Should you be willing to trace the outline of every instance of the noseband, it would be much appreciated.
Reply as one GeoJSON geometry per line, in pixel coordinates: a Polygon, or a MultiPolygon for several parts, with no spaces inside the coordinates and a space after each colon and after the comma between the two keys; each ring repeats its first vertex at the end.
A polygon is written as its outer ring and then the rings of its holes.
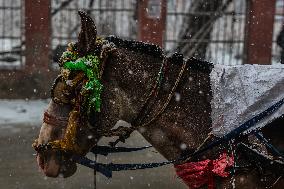
{"type": "MultiPolygon", "coordinates": [[[[50,126],[55,127],[59,127],[63,128],[67,126],[69,117],[63,117],[55,116],[51,114],[46,111],[44,113],[43,119],[43,123],[45,123],[49,125],[50,126]]],[[[36,152],[42,152],[49,149],[52,149],[52,145],[50,143],[42,144],[38,144],[38,139],[36,139],[32,145],[36,152]]]]}
{"type": "Polygon", "coordinates": [[[52,126],[57,127],[66,127],[68,123],[68,119],[69,119],[68,117],[64,117],[56,116],[50,114],[46,111],[45,110],[43,118],[43,122],[52,126]]]}

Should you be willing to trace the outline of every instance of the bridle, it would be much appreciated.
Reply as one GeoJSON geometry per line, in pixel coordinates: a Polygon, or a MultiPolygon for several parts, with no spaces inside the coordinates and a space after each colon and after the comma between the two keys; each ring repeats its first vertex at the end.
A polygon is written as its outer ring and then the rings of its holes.
{"type": "MultiPolygon", "coordinates": [[[[52,127],[65,128],[67,127],[69,117],[63,117],[55,116],[49,113],[47,112],[49,111],[45,111],[44,114],[43,119],[43,123],[45,123],[52,127]]],[[[44,151],[52,149],[52,147],[50,143],[42,144],[38,144],[38,139],[36,139],[32,145],[35,150],[39,153],[40,152],[44,152],[44,151]]]]}
{"type": "MultiPolygon", "coordinates": [[[[80,102],[82,102],[82,95],[79,93],[76,94],[76,89],[77,85],[81,85],[80,83],[85,80],[84,75],[79,73],[73,79],[71,85],[67,86],[67,90],[61,91],[61,96],[67,97],[67,100],[62,101],[62,99],[55,96],[55,89],[58,83],[64,79],[64,73],[56,78],[52,86],[51,91],[51,98],[54,103],[61,105],[69,104],[73,106],[73,110],[77,115],[81,110],[80,102]],[[75,93],[75,97],[72,97],[72,93],[75,93]],[[70,95],[71,99],[69,97],[70,95]]],[[[103,72],[105,67],[105,63],[110,53],[116,53],[115,48],[112,44],[107,42],[99,38],[98,41],[101,45],[98,46],[101,47],[100,55],[101,63],[98,76],[98,80],[102,78],[103,72]]],[[[46,111],[44,114],[43,122],[55,127],[56,126],[64,126],[68,128],[68,124],[73,125],[70,122],[70,117],[58,117],[51,115],[46,111]]],[[[51,141],[45,144],[38,144],[38,138],[32,145],[37,152],[42,152],[49,149],[55,149],[59,150],[64,151],[64,149],[60,149],[62,145],[60,145],[60,140],[55,142],[51,141]]],[[[72,143],[75,143],[75,135],[76,130],[75,126],[72,126],[73,130],[73,135],[72,139],[74,140],[72,143]]],[[[75,153],[80,154],[85,153],[77,149],[75,153]]],[[[73,48],[74,44],[69,44],[68,49],[73,48]]],[[[64,140],[67,141],[69,140],[64,140]]]]}

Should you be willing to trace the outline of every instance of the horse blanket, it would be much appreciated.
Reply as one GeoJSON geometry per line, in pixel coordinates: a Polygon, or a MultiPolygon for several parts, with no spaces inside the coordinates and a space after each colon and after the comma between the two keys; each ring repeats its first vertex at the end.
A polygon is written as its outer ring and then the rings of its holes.
{"type": "MultiPolygon", "coordinates": [[[[211,109],[212,107],[212,130],[214,135],[219,137],[228,133],[248,120],[249,120],[258,114],[262,112],[280,100],[284,98],[284,65],[279,64],[275,65],[245,65],[231,66],[219,65],[215,64],[210,76],[212,93],[211,109]]],[[[263,127],[277,118],[284,115],[284,106],[283,106],[271,115],[266,117],[258,123],[252,128],[249,130],[258,129],[263,127]]]]}

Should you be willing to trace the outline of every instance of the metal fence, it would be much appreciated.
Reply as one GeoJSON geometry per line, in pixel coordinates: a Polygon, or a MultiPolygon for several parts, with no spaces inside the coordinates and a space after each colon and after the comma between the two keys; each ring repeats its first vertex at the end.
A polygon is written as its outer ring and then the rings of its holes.
{"type": "Polygon", "coordinates": [[[243,60],[244,35],[246,14],[246,0],[236,0],[232,1],[220,0],[168,0],[168,6],[165,47],[169,52],[180,51],[184,54],[188,54],[191,49],[199,42],[199,48],[194,54],[200,57],[216,63],[231,65],[242,64],[243,60]],[[196,33],[202,34],[207,31],[209,33],[202,37],[196,33]]]}
{"type": "Polygon", "coordinates": [[[281,46],[280,48],[276,41],[279,34],[284,25],[284,0],[277,0],[276,3],[276,11],[274,19],[273,37],[272,52],[272,64],[275,64],[280,62],[280,53],[282,53],[281,50],[281,46]]]}
{"type": "MultiPolygon", "coordinates": [[[[246,0],[167,0],[167,17],[164,44],[166,51],[171,52],[178,50],[183,50],[185,55],[191,48],[183,48],[185,44],[191,47],[198,42],[201,46],[196,54],[202,57],[202,52],[205,59],[217,63],[233,65],[243,63],[246,13],[246,0]],[[216,16],[209,27],[202,28],[209,31],[209,35],[202,39],[193,35],[203,27],[209,18],[216,16]],[[222,16],[218,17],[219,11],[221,6],[226,6],[222,12],[222,16]],[[191,32],[186,30],[191,27],[191,32]]],[[[80,22],[76,10],[83,9],[90,13],[96,22],[99,35],[117,35],[123,38],[132,39],[137,39],[137,0],[51,0],[52,28],[52,50],[53,60],[56,61],[64,49],[68,42],[76,40],[80,27],[80,22]]],[[[23,48],[24,50],[24,21],[23,10],[25,0],[0,0],[0,68],[16,68],[21,67],[24,63],[23,48]]],[[[276,43],[276,39],[283,24],[284,8],[284,0],[277,0],[274,28],[272,54],[272,63],[279,63],[280,55],[280,48],[276,43]]]]}
{"type": "MultiPolygon", "coordinates": [[[[167,24],[164,44],[167,51],[172,52],[176,50],[179,44],[192,44],[201,43],[206,46],[205,58],[211,61],[224,64],[241,64],[243,59],[244,35],[245,17],[246,5],[245,0],[235,0],[228,4],[222,16],[217,18],[213,22],[213,26],[210,32],[210,38],[203,39],[191,37],[186,38],[181,38],[184,27],[191,27],[190,23],[186,23],[188,19],[195,16],[199,19],[206,19],[206,17],[217,14],[218,8],[225,4],[226,0],[212,0],[219,3],[219,7],[214,7],[212,3],[210,5],[210,0],[207,0],[208,6],[194,9],[194,4],[205,0],[168,0],[167,3],[168,10],[167,15],[167,24]]],[[[68,41],[72,41],[76,40],[80,25],[78,17],[76,13],[78,9],[83,9],[89,12],[95,20],[98,28],[98,33],[102,35],[107,35],[111,34],[130,39],[136,39],[137,35],[137,21],[136,14],[137,0],[85,0],[76,1],[68,0],[66,1],[52,0],[52,45],[55,55],[61,53],[68,41]]],[[[206,20],[197,23],[201,26],[206,20]]],[[[54,61],[59,57],[56,55],[54,61]]]]}
{"type": "Polygon", "coordinates": [[[123,38],[132,39],[136,39],[137,32],[136,29],[137,28],[136,23],[136,0],[68,0],[64,1],[58,0],[52,0],[52,39],[53,57],[54,61],[56,61],[67,43],[71,41],[76,41],[80,28],[80,21],[77,12],[78,10],[82,9],[88,12],[95,20],[97,26],[98,34],[103,36],[110,35],[117,35],[123,38]]]}
{"type": "Polygon", "coordinates": [[[22,6],[23,2],[22,0],[0,0],[0,69],[10,69],[21,68],[24,59],[22,55],[23,50],[24,46],[23,39],[23,10],[22,6]]]}

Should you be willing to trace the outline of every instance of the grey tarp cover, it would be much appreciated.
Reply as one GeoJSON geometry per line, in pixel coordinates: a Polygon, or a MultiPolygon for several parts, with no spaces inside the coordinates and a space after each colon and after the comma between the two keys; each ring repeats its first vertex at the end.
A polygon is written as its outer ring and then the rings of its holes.
{"type": "MultiPolygon", "coordinates": [[[[283,98],[284,98],[284,65],[279,64],[273,65],[247,65],[231,66],[219,65],[215,64],[210,76],[213,96],[211,103],[212,113],[211,115],[212,119],[212,131],[215,136],[223,136],[243,123],[258,114],[262,112],[283,98]]],[[[280,109],[260,122],[254,127],[252,129],[260,128],[262,127],[284,114],[284,105],[280,109]]]]}

